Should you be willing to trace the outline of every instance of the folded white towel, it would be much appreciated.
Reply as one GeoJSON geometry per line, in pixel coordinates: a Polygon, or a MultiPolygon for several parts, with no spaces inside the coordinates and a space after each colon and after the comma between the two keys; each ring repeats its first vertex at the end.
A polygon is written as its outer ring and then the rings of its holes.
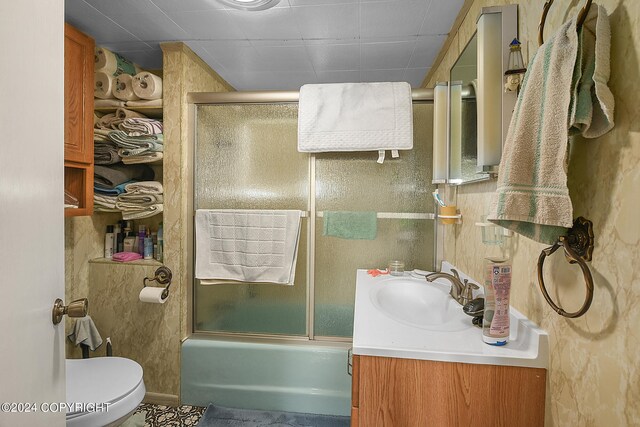
{"type": "Polygon", "coordinates": [[[163,195],[159,194],[121,193],[123,194],[118,195],[115,205],[118,209],[124,210],[131,209],[135,209],[160,203],[163,203],[163,195]]]}
{"type": "Polygon", "coordinates": [[[155,205],[146,206],[142,207],[142,206],[129,207],[125,210],[122,210],[122,216],[124,220],[130,220],[141,219],[151,217],[158,214],[163,212],[163,204],[153,204],[155,205]]]}
{"type": "Polygon", "coordinates": [[[298,151],[303,152],[370,151],[397,150],[413,149],[412,101],[410,84],[403,82],[395,83],[361,83],[306,85],[301,87],[298,118],[298,151]]]}
{"type": "Polygon", "coordinates": [[[114,99],[94,99],[94,107],[98,108],[103,107],[110,108],[108,107],[114,108],[123,107],[125,106],[125,102],[120,100],[114,99]]]}
{"type": "Polygon", "coordinates": [[[146,151],[146,152],[136,155],[124,157],[122,159],[123,164],[135,164],[152,163],[162,161],[163,157],[163,152],[152,152],[146,151]]]}
{"type": "Polygon", "coordinates": [[[130,107],[162,107],[163,103],[163,99],[156,99],[154,100],[149,100],[127,101],[125,106],[130,107]]]}
{"type": "Polygon", "coordinates": [[[141,181],[129,184],[125,186],[125,192],[132,194],[163,194],[163,187],[161,183],[156,181],[141,181]]]}
{"type": "Polygon", "coordinates": [[[207,284],[207,279],[230,280],[241,282],[286,284],[294,285],[300,226],[301,211],[297,210],[203,210],[196,210],[196,278],[204,279],[207,284]]]}

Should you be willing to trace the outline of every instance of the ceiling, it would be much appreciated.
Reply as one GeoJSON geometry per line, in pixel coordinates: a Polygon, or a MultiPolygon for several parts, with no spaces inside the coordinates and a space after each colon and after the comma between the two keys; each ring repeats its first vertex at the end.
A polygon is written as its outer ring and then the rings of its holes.
{"type": "Polygon", "coordinates": [[[465,0],[281,0],[275,8],[262,11],[244,11],[232,9],[215,0],[65,0],[65,20],[94,38],[97,44],[108,48],[149,69],[161,69],[162,57],[159,43],[166,41],[183,41],[237,90],[296,90],[305,83],[329,83],[385,81],[406,81],[417,88],[429,70],[465,0]]]}

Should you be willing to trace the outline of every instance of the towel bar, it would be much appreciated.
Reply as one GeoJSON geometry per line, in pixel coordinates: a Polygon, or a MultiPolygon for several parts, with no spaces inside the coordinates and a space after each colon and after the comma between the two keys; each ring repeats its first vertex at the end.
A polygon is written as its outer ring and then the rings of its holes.
{"type": "MultiPolygon", "coordinates": [[[[435,214],[431,213],[408,213],[386,212],[377,212],[377,219],[402,219],[425,220],[430,220],[435,219],[435,214]]],[[[315,215],[319,218],[324,217],[324,211],[317,211],[315,215]]]]}
{"type": "Polygon", "coordinates": [[[576,318],[582,316],[589,308],[592,302],[594,289],[593,280],[590,270],[585,262],[591,261],[594,244],[594,239],[592,222],[582,217],[578,217],[566,236],[561,236],[554,245],[543,250],[539,256],[537,268],[538,276],[538,281],[542,294],[547,302],[559,315],[570,318],[576,318]],[[556,251],[561,245],[564,250],[566,259],[570,263],[578,263],[583,273],[586,286],[586,295],[585,300],[581,308],[574,312],[567,312],[554,303],[548,293],[544,282],[543,273],[543,268],[545,259],[556,251]]]}
{"type": "MultiPolygon", "coordinates": [[[[554,1],[555,0],[547,0],[544,5],[543,11],[539,25],[538,42],[541,46],[544,42],[543,37],[544,27],[547,15],[550,8],[554,1]]],[[[585,6],[581,10],[578,16],[577,27],[578,31],[580,29],[586,19],[592,3],[592,0],[587,0],[585,6]]]]}

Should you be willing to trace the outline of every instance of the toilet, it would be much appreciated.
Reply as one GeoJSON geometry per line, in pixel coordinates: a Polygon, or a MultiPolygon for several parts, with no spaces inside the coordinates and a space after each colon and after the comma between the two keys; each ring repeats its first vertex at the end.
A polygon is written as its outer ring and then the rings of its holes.
{"type": "Polygon", "coordinates": [[[123,422],[134,412],[143,399],[146,391],[143,379],[143,371],[141,366],[133,360],[119,357],[98,357],[85,359],[66,359],[66,401],[68,406],[66,416],[66,427],[95,427],[116,426],[123,422]]]}

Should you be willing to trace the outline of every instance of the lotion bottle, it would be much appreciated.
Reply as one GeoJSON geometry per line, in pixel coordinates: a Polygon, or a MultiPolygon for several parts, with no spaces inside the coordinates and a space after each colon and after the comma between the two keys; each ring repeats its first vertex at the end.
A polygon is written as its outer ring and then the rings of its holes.
{"type": "Polygon", "coordinates": [[[507,259],[501,258],[485,258],[485,282],[484,287],[485,299],[485,303],[483,323],[483,341],[489,345],[502,346],[508,343],[510,330],[510,307],[509,303],[511,282],[511,266],[507,259]]]}
{"type": "Polygon", "coordinates": [[[114,251],[114,229],[113,225],[108,225],[107,230],[105,235],[104,258],[111,259],[112,259],[114,251]]]}
{"type": "Polygon", "coordinates": [[[150,235],[149,231],[148,229],[146,235],[144,238],[144,259],[153,259],[153,246],[152,239],[150,235]]]}
{"type": "Polygon", "coordinates": [[[124,252],[133,252],[134,250],[134,245],[136,238],[134,234],[134,232],[129,232],[127,237],[124,239],[123,246],[124,252]]]}

